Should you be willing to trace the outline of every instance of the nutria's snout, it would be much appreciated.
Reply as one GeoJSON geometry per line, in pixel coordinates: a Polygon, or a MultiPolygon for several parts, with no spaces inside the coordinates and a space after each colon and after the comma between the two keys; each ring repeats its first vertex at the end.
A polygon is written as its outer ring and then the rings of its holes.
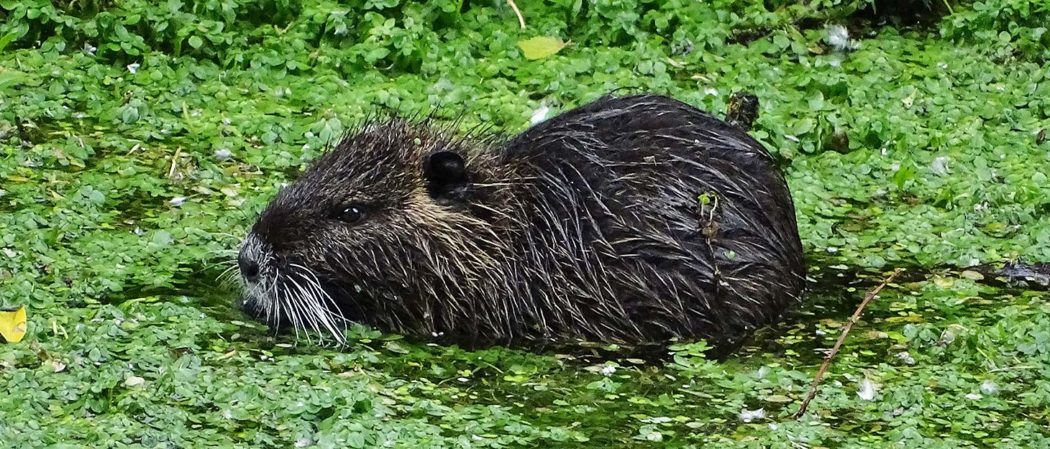
{"type": "Polygon", "coordinates": [[[241,274],[246,283],[255,283],[259,280],[260,267],[259,263],[251,257],[243,252],[238,257],[237,263],[241,274]]]}
{"type": "Polygon", "coordinates": [[[271,324],[267,313],[267,309],[264,305],[262,292],[266,291],[263,279],[263,266],[266,262],[267,258],[260,241],[254,234],[249,234],[245,240],[237,256],[237,265],[244,288],[241,296],[236,302],[236,306],[253,318],[271,324]]]}
{"type": "Polygon", "coordinates": [[[237,265],[244,287],[241,298],[237,302],[237,307],[254,319],[264,323],[277,335],[292,328],[297,334],[301,330],[309,330],[320,336],[328,336],[343,344],[346,319],[317,274],[298,262],[299,255],[291,254],[270,244],[265,235],[253,230],[247,235],[237,257],[237,265]]]}
{"type": "Polygon", "coordinates": [[[263,266],[271,256],[272,251],[268,249],[264,243],[253,233],[250,233],[245,240],[238,254],[237,261],[238,268],[242,279],[245,285],[249,290],[263,281],[263,266]]]}

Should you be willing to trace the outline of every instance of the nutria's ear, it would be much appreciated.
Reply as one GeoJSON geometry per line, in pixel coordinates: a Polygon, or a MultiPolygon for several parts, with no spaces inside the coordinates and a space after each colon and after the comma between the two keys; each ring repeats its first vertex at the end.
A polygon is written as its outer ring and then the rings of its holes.
{"type": "Polygon", "coordinates": [[[461,155],[453,151],[439,151],[429,155],[424,163],[423,174],[426,180],[429,194],[436,199],[452,200],[461,199],[465,194],[469,181],[464,159],[461,155]]]}

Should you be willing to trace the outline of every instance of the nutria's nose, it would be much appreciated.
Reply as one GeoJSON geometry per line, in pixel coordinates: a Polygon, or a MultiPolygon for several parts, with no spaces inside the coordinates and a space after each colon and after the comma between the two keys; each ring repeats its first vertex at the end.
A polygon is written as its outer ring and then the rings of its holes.
{"type": "Polygon", "coordinates": [[[254,260],[246,256],[243,252],[238,255],[238,260],[237,260],[239,269],[242,275],[247,281],[254,282],[258,280],[260,269],[259,264],[254,260]]]}

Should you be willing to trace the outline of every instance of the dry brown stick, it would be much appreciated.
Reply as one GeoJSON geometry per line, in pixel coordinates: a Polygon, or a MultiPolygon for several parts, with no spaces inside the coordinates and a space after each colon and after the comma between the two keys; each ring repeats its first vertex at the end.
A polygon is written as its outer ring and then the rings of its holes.
{"type": "Polygon", "coordinates": [[[516,15],[519,21],[520,27],[523,29],[527,28],[522,14],[516,4],[514,0],[507,0],[507,2],[510,6],[516,15]]]}
{"type": "Polygon", "coordinates": [[[862,301],[844,327],[837,341],[825,358],[812,383],[810,389],[799,410],[794,416],[795,420],[801,418],[805,413],[810,403],[814,398],[817,392],[817,389],[823,377],[826,373],[834,357],[839,351],[853,325],[859,320],[860,316],[864,309],[884,287],[890,283],[902,270],[898,268],[891,274],[879,285],[867,293],[862,301]]]}

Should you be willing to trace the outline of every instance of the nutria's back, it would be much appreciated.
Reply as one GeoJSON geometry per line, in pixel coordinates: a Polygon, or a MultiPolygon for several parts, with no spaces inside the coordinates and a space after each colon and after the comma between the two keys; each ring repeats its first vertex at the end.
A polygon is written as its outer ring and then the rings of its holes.
{"type": "Polygon", "coordinates": [[[458,139],[439,129],[397,120],[367,126],[320,159],[262,213],[242,251],[242,272],[248,272],[246,305],[271,323],[326,330],[343,323],[339,316],[390,331],[469,344],[589,341],[636,344],[705,338],[717,345],[732,345],[757,327],[774,322],[802,292],[804,272],[792,201],[787,186],[768,153],[744,132],[690,106],[663,96],[644,95],[603,99],[548,120],[502,144],[458,139]]]}

